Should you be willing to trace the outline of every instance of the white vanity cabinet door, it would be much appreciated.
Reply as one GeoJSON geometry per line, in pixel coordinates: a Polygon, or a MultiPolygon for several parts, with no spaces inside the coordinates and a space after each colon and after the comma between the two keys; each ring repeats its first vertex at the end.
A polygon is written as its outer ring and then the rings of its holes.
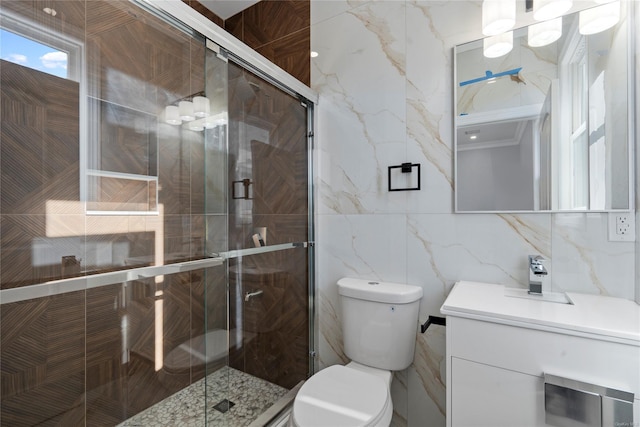
{"type": "Polygon", "coordinates": [[[450,396],[452,400],[451,427],[532,427],[545,426],[544,417],[544,386],[542,378],[453,357],[450,359],[452,371],[450,396]]]}
{"type": "Polygon", "coordinates": [[[544,373],[624,391],[634,393],[634,422],[640,421],[640,347],[588,338],[463,318],[447,316],[447,427],[511,426],[516,427],[545,426],[544,397],[544,373]]]}

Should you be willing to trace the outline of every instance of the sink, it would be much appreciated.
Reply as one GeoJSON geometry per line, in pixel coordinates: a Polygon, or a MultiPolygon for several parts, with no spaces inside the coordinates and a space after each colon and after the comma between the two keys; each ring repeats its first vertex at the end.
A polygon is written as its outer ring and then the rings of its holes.
{"type": "Polygon", "coordinates": [[[510,297],[522,298],[540,301],[543,302],[549,302],[556,303],[573,305],[573,302],[566,293],[552,292],[545,292],[541,295],[529,294],[526,289],[510,288],[505,288],[504,292],[505,296],[510,297]]]}

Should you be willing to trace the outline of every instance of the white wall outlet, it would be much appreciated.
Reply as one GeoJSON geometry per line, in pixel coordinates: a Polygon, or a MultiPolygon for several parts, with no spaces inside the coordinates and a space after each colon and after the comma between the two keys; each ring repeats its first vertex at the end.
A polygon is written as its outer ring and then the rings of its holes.
{"type": "Polygon", "coordinates": [[[636,232],[635,227],[635,217],[634,213],[628,212],[611,212],[608,214],[609,222],[609,241],[618,241],[631,242],[635,241],[635,236],[636,232]]]}

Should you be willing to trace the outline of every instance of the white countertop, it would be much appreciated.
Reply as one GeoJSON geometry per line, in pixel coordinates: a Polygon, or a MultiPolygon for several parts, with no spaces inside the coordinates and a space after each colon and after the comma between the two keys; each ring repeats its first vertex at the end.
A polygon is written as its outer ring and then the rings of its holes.
{"type": "Polygon", "coordinates": [[[505,286],[478,282],[461,281],[457,282],[441,308],[441,313],[447,316],[461,317],[535,329],[547,330],[572,335],[588,336],[598,339],[620,342],[640,346],[640,306],[633,301],[611,297],[567,292],[574,305],[505,296],[505,286]]]}

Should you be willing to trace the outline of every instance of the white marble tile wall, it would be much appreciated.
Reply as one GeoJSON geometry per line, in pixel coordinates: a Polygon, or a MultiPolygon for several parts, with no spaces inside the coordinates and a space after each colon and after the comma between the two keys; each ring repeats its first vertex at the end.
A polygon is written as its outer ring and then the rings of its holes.
{"type": "MultiPolygon", "coordinates": [[[[424,287],[420,313],[422,322],[429,315],[439,315],[439,308],[455,281],[463,279],[527,286],[527,255],[535,253],[549,258],[551,275],[548,285],[551,289],[604,294],[633,299],[635,295],[636,244],[607,242],[607,214],[453,214],[452,46],[480,38],[480,1],[435,1],[391,0],[387,1],[311,0],[311,45],[320,55],[312,60],[312,87],[321,94],[318,109],[318,209],[317,232],[320,343],[319,348],[320,368],[348,361],[343,352],[336,279],[346,276],[410,283],[424,287]],[[387,167],[407,161],[422,164],[422,191],[393,193],[387,192],[387,167]]],[[[433,326],[417,339],[414,365],[395,376],[392,391],[395,410],[393,426],[445,426],[445,392],[444,375],[445,327],[433,326]]]]}

